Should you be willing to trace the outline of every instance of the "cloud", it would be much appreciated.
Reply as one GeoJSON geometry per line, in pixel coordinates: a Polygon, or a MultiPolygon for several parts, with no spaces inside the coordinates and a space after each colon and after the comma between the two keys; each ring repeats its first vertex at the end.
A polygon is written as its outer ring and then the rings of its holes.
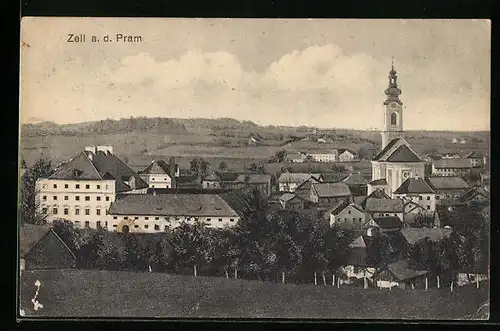
{"type": "MultiPolygon", "coordinates": [[[[136,116],[197,117],[232,117],[264,124],[313,125],[322,127],[375,128],[381,125],[384,95],[383,91],[387,87],[388,63],[363,52],[348,53],[334,43],[294,50],[280,57],[259,72],[244,69],[237,55],[224,51],[204,52],[200,50],[189,50],[175,58],[161,60],[146,52],[121,58],[116,64],[109,60],[91,70],[81,59],[65,62],[64,66],[46,77],[40,89],[31,88],[29,97],[25,103],[29,110],[24,118],[42,117],[42,113],[59,123],[136,116]]],[[[432,126],[437,129],[484,129],[489,124],[489,107],[484,102],[484,93],[475,93],[481,86],[477,78],[467,82],[463,74],[454,76],[451,67],[438,60],[418,68],[402,64],[396,67],[403,90],[402,100],[407,106],[404,123],[406,129],[432,126]],[[469,120],[471,108],[485,109],[473,120],[469,120]]]]}

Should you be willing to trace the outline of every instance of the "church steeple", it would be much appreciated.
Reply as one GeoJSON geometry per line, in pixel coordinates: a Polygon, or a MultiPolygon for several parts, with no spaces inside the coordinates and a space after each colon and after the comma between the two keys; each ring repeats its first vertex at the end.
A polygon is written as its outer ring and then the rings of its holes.
{"type": "Polygon", "coordinates": [[[386,98],[383,104],[384,106],[384,124],[382,132],[382,150],[392,139],[403,136],[403,103],[399,97],[403,91],[398,87],[397,80],[397,73],[394,67],[394,62],[392,59],[388,79],[388,86],[384,93],[386,94],[386,98]]]}
{"type": "Polygon", "coordinates": [[[394,68],[394,63],[392,58],[392,60],[391,69],[388,76],[389,80],[388,88],[384,91],[387,96],[386,100],[384,101],[384,105],[387,105],[391,103],[391,102],[395,102],[401,105],[402,105],[402,101],[398,98],[400,94],[401,96],[402,90],[398,88],[397,81],[397,73],[395,69],[394,68]]]}

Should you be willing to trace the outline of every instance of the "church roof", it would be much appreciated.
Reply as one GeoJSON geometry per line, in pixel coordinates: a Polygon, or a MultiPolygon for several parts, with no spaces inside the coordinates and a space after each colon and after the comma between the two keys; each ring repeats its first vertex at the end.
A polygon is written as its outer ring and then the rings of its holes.
{"type": "Polygon", "coordinates": [[[383,178],[381,179],[374,180],[370,182],[368,183],[373,186],[382,185],[388,185],[388,184],[385,178],[383,178]]]}
{"type": "Polygon", "coordinates": [[[418,178],[409,178],[403,182],[400,187],[395,190],[393,194],[411,194],[418,193],[423,194],[430,193],[435,193],[433,189],[430,186],[424,179],[418,178]]]}
{"type": "Polygon", "coordinates": [[[373,158],[373,161],[401,162],[422,162],[422,160],[417,154],[411,147],[405,139],[401,138],[396,138],[391,140],[383,150],[373,158]]]}
{"type": "Polygon", "coordinates": [[[360,174],[354,173],[352,173],[345,178],[342,181],[348,185],[365,185],[367,184],[367,180],[360,174]]]}

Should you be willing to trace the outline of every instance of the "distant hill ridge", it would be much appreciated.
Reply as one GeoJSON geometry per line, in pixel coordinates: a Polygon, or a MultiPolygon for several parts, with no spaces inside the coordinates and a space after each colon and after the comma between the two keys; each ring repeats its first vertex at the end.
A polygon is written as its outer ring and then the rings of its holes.
{"type": "MultiPolygon", "coordinates": [[[[22,124],[21,129],[22,136],[34,137],[39,136],[64,135],[70,136],[81,135],[96,135],[115,134],[142,131],[170,134],[179,134],[199,131],[202,130],[210,131],[219,130],[237,130],[254,132],[258,134],[259,130],[267,131],[274,130],[293,132],[310,133],[315,133],[316,135],[329,134],[365,132],[377,133],[376,131],[332,128],[333,129],[320,129],[304,126],[296,127],[276,125],[277,126],[262,126],[249,121],[240,121],[233,118],[185,118],[143,117],[133,117],[116,120],[108,119],[97,121],[93,121],[70,124],[58,124],[49,121],[32,124],[22,124]]],[[[451,137],[483,137],[490,132],[463,132],[441,131],[418,131],[407,131],[407,137],[418,136],[434,136],[451,137]]]]}

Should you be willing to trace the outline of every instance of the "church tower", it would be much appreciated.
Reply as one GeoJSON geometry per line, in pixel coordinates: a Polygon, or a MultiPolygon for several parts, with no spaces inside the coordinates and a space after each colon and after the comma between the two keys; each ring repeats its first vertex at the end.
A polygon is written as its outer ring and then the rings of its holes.
{"type": "Polygon", "coordinates": [[[397,87],[397,73],[392,62],[392,67],[389,73],[389,81],[388,88],[384,91],[387,97],[383,104],[385,106],[384,113],[383,129],[381,133],[382,137],[382,145],[381,147],[383,150],[392,139],[402,137],[403,135],[403,104],[399,97],[403,91],[397,87]]]}

